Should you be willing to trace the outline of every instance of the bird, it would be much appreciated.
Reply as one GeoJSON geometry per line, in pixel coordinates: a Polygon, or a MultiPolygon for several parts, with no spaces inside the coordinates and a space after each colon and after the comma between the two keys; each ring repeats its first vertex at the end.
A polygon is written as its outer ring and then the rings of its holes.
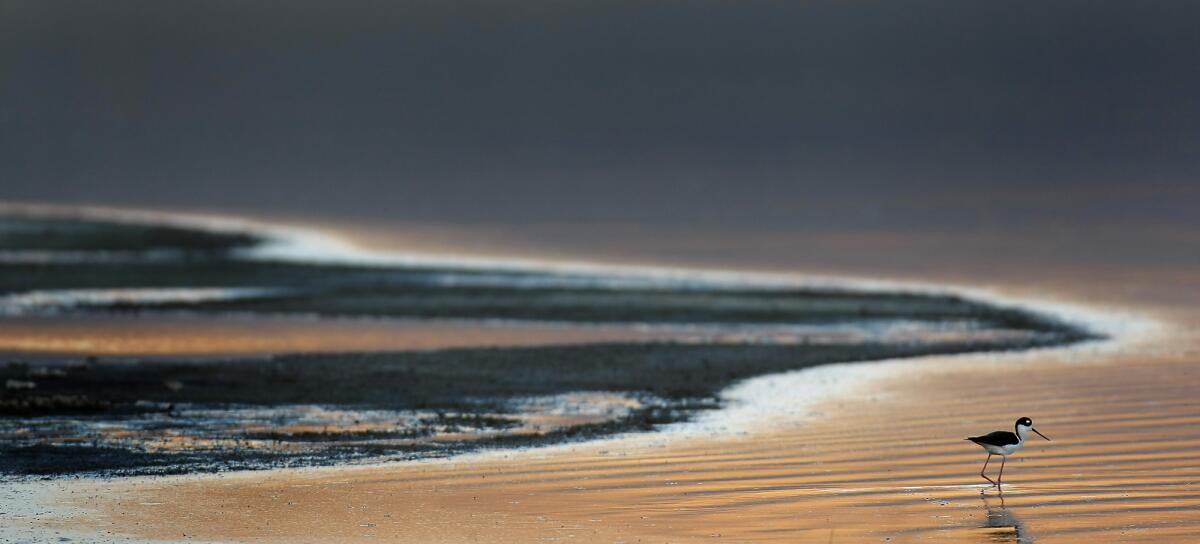
{"type": "Polygon", "coordinates": [[[1008,456],[1014,453],[1022,447],[1029,432],[1031,431],[1049,442],[1051,440],[1033,427],[1033,421],[1027,417],[1020,417],[1015,424],[1015,432],[997,431],[984,435],[965,438],[984,448],[988,453],[988,457],[979,475],[993,484],[991,485],[1000,489],[1003,475],[1004,465],[1008,456]],[[993,455],[1002,455],[1002,466],[997,480],[993,480],[986,475],[986,468],[993,455]]]}

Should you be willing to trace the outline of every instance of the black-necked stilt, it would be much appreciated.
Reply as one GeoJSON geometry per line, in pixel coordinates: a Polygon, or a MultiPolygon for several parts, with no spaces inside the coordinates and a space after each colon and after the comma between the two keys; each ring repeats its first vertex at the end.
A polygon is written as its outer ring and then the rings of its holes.
{"type": "Polygon", "coordinates": [[[966,438],[983,447],[989,454],[979,475],[993,484],[992,485],[999,488],[1002,480],[1004,465],[1007,457],[1021,448],[1028,433],[1032,431],[1048,441],[1051,439],[1034,429],[1032,419],[1024,416],[1015,422],[1015,432],[997,431],[985,435],[966,438]],[[988,463],[993,455],[1002,455],[1002,466],[998,478],[994,481],[985,474],[988,463]]]}

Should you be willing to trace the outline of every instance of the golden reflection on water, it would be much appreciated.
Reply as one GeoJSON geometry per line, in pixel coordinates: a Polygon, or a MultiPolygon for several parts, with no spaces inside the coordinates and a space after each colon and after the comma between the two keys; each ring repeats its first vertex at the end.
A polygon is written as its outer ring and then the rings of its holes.
{"type": "Polygon", "coordinates": [[[0,351],[9,352],[115,356],[168,355],[214,356],[238,354],[404,350],[484,346],[514,346],[653,339],[664,334],[620,325],[574,327],[529,323],[488,323],[428,320],[378,319],[321,319],[297,317],[254,317],[159,315],[152,316],[82,315],[78,316],[28,316],[0,318],[0,351]]]}

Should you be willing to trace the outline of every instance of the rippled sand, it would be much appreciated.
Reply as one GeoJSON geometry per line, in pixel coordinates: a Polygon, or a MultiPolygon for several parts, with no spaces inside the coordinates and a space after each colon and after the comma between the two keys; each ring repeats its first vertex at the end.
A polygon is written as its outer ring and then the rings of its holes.
{"type": "Polygon", "coordinates": [[[644,435],[583,445],[359,468],[291,470],[211,476],[91,481],[63,486],[47,502],[79,509],[18,521],[91,534],[100,531],[167,540],[302,542],[358,541],[465,542],[595,541],[600,542],[761,541],[818,542],[940,541],[963,542],[1195,541],[1200,533],[1200,365],[1200,312],[1194,275],[1173,269],[1152,274],[1111,272],[1104,278],[1058,270],[1064,279],[1038,292],[1009,279],[1009,292],[1044,295],[1155,319],[1155,327],[1127,331],[1109,342],[1030,352],[937,357],[878,363],[870,379],[809,407],[805,414],[765,420],[758,427],[717,434],[644,435]],[[1034,439],[1007,464],[1004,496],[987,491],[977,473],[987,455],[961,437],[1009,427],[1018,416],[1032,417],[1053,442],[1034,439]]]}
{"type": "Polygon", "coordinates": [[[861,387],[872,392],[816,405],[812,419],[731,439],[660,441],[652,437],[546,450],[387,466],[94,483],[76,491],[70,503],[95,511],[69,522],[69,527],[103,527],[142,537],[232,540],[458,542],[480,540],[681,541],[720,538],[731,541],[892,541],[1073,542],[1086,537],[1134,541],[1192,540],[1200,531],[1200,462],[1194,453],[1200,442],[1200,370],[1190,363],[1198,345],[1189,334],[1189,348],[1152,356],[1157,344],[1118,349],[1088,348],[1008,355],[949,357],[887,363],[886,377],[861,387]],[[1004,495],[984,493],[977,473],[985,454],[960,437],[1006,426],[1016,413],[1032,416],[1053,442],[1033,441],[1007,465],[1004,495]]]}

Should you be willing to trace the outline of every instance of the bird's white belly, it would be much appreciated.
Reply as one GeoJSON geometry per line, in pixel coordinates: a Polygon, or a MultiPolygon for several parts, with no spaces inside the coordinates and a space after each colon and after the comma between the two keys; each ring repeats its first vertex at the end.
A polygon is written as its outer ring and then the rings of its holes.
{"type": "Polygon", "coordinates": [[[1020,442],[1019,444],[1014,444],[1002,446],[988,445],[982,446],[990,453],[998,455],[1007,456],[1017,451],[1021,446],[1020,442]]]}

